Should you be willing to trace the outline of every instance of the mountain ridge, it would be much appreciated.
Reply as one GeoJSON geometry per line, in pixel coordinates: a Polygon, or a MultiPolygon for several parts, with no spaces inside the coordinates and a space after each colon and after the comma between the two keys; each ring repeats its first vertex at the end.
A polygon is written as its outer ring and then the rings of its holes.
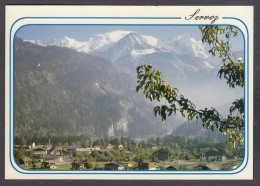
{"type": "Polygon", "coordinates": [[[165,125],[162,125],[159,118],[155,118],[152,112],[153,107],[142,95],[138,95],[135,91],[135,79],[125,73],[119,71],[110,61],[97,56],[77,52],[71,49],[63,48],[55,46],[49,46],[43,47],[16,39],[15,46],[15,135],[29,138],[33,136],[64,135],[77,135],[84,134],[90,136],[104,137],[107,136],[126,136],[135,137],[164,134],[166,130],[165,125]]]}
{"type": "MultiPolygon", "coordinates": [[[[187,53],[189,52],[193,53],[196,57],[203,56],[204,62],[208,57],[206,54],[204,48],[205,48],[200,41],[198,41],[191,37],[187,36],[180,36],[167,41],[161,40],[152,36],[143,35],[136,33],[138,32],[130,31],[117,30],[117,31],[108,32],[103,34],[99,34],[94,37],[89,38],[84,42],[80,42],[66,36],[63,38],[58,40],[54,40],[50,45],[71,48],[79,52],[91,53],[99,55],[111,60],[114,63],[118,63],[118,59],[122,60],[122,55],[127,55],[117,51],[123,48],[127,48],[129,54],[131,54],[126,56],[129,57],[134,61],[141,56],[149,54],[158,53],[167,53],[171,52],[179,54],[183,52],[187,53]],[[182,50],[180,52],[180,46],[182,46],[182,50]],[[185,42],[181,41],[185,38],[185,42]],[[131,45],[135,45],[130,48],[129,47],[131,45]],[[175,47],[176,43],[179,46],[175,47]],[[114,46],[119,44],[119,47],[114,46]],[[123,43],[124,41],[129,43],[123,43]],[[126,45],[127,47],[121,47],[126,45]],[[141,51],[145,49],[147,51],[141,51]]],[[[207,62],[205,68],[209,67],[213,69],[213,66],[207,62]]]]}

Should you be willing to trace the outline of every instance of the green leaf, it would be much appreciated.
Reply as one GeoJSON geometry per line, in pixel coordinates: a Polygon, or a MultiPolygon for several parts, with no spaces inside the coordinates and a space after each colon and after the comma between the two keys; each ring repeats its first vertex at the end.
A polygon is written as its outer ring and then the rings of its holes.
{"type": "Polygon", "coordinates": [[[199,119],[198,115],[197,117],[196,115],[196,123],[198,123],[199,119]]]}

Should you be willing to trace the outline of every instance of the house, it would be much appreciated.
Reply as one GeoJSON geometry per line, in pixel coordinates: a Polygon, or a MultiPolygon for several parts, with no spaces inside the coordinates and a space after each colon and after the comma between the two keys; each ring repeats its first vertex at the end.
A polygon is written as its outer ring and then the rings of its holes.
{"type": "Polygon", "coordinates": [[[151,165],[150,161],[146,160],[145,161],[139,162],[138,165],[138,170],[156,170],[156,168],[152,163],[151,165]]]}
{"type": "Polygon", "coordinates": [[[55,147],[53,148],[49,151],[51,155],[59,156],[63,155],[63,153],[67,151],[67,149],[63,147],[57,146],[59,147],[55,147]]]}
{"type": "Polygon", "coordinates": [[[85,163],[80,161],[73,161],[75,162],[71,163],[73,171],[74,170],[85,170],[86,168],[85,167],[85,163]]]}
{"type": "Polygon", "coordinates": [[[195,170],[220,170],[220,168],[213,164],[207,164],[205,165],[199,165],[195,167],[195,170]]]}
{"type": "Polygon", "coordinates": [[[152,154],[153,158],[154,161],[156,162],[163,161],[167,161],[171,159],[172,157],[172,155],[168,150],[164,149],[160,149],[158,150],[152,154]]]}
{"type": "Polygon", "coordinates": [[[54,160],[44,160],[42,163],[42,169],[54,169],[58,167],[56,166],[54,160]]]}
{"type": "Polygon", "coordinates": [[[46,155],[44,159],[44,161],[52,161],[56,164],[61,164],[65,161],[64,160],[62,156],[49,155],[46,155]]]}
{"type": "Polygon", "coordinates": [[[92,151],[96,150],[97,151],[101,150],[101,148],[99,146],[95,146],[89,149],[92,151]]]}
{"type": "Polygon", "coordinates": [[[19,160],[19,162],[20,164],[26,166],[30,166],[32,162],[32,159],[28,157],[25,157],[19,160]]]}
{"type": "Polygon", "coordinates": [[[174,164],[176,165],[171,165],[165,168],[168,170],[180,170],[180,165],[178,164],[174,164]]]}
{"type": "Polygon", "coordinates": [[[78,148],[77,147],[76,152],[81,153],[87,155],[91,155],[92,151],[91,148],[78,148]]]}
{"type": "Polygon", "coordinates": [[[220,168],[213,164],[206,164],[203,170],[220,170],[220,168]]]}
{"type": "Polygon", "coordinates": [[[43,148],[39,148],[41,147],[37,148],[33,150],[32,149],[32,154],[35,155],[42,155],[40,154],[45,155],[47,154],[47,150],[43,148]]]}
{"type": "Polygon", "coordinates": [[[54,148],[50,150],[50,154],[56,156],[60,156],[62,152],[54,148]]]}
{"type": "Polygon", "coordinates": [[[105,149],[109,150],[113,150],[114,146],[110,144],[106,144],[105,147],[105,149]]]}
{"type": "Polygon", "coordinates": [[[210,150],[212,151],[209,151],[201,153],[200,158],[200,160],[205,162],[208,161],[206,162],[221,161],[226,161],[226,156],[222,154],[215,150],[210,150]]]}
{"type": "Polygon", "coordinates": [[[67,146],[66,149],[67,149],[67,153],[72,153],[76,151],[78,147],[79,148],[81,147],[77,146],[67,146]]]}
{"type": "Polygon", "coordinates": [[[120,162],[113,162],[105,164],[105,168],[103,169],[108,170],[125,170],[125,166],[120,162]]]}

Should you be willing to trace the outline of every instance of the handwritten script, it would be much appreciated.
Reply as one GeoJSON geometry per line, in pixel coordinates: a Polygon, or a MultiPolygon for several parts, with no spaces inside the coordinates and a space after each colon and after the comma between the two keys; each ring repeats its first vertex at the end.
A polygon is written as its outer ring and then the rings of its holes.
{"type": "Polygon", "coordinates": [[[217,19],[218,21],[219,17],[215,15],[199,15],[200,9],[197,9],[194,13],[184,18],[187,20],[195,19],[196,20],[210,20],[212,25],[217,19]]]}

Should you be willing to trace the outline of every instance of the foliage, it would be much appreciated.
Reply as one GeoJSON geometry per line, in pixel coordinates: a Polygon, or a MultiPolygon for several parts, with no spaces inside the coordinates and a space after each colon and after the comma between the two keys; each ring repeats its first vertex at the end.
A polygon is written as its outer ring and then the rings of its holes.
{"type": "Polygon", "coordinates": [[[95,165],[91,162],[88,161],[84,164],[86,169],[94,169],[95,165]]]}
{"type": "Polygon", "coordinates": [[[16,162],[19,163],[20,159],[23,159],[21,158],[25,157],[25,153],[26,153],[25,149],[22,148],[22,149],[15,150],[14,154],[16,162]]]}
{"type": "MultiPolygon", "coordinates": [[[[223,135],[228,135],[227,139],[231,144],[234,149],[237,141],[242,146],[244,139],[243,135],[244,133],[244,100],[243,98],[235,100],[230,108],[230,112],[227,118],[222,117],[215,108],[208,108],[197,110],[195,105],[191,101],[180,94],[178,89],[169,84],[167,84],[163,78],[163,73],[157,70],[152,69],[152,65],[143,65],[137,67],[137,81],[136,92],[143,90],[143,93],[147,99],[159,102],[163,100],[166,104],[154,107],[154,112],[155,116],[160,115],[163,122],[169,116],[176,113],[178,111],[190,121],[195,120],[197,123],[200,119],[204,127],[210,128],[212,131],[216,127],[223,135]],[[233,114],[238,110],[239,115],[233,114]]],[[[230,38],[237,35],[237,30],[230,26],[224,28],[217,26],[200,26],[199,28],[202,33],[202,42],[208,43],[212,47],[209,51],[214,57],[217,53],[222,62],[222,65],[220,65],[218,74],[219,78],[225,78],[230,88],[234,88],[237,86],[244,87],[244,63],[242,59],[239,59],[236,63],[235,60],[236,56],[230,52],[231,46],[229,42],[230,38]]]]}

